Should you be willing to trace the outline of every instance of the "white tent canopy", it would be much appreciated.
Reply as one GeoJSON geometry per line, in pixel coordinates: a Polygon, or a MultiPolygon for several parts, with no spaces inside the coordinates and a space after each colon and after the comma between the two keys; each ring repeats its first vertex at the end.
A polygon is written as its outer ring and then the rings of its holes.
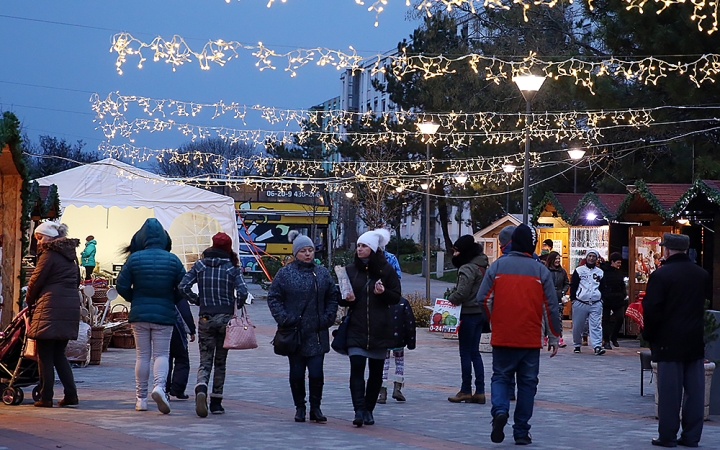
{"type": "Polygon", "coordinates": [[[189,268],[203,250],[212,244],[210,237],[221,230],[232,238],[234,251],[239,250],[239,237],[237,227],[234,200],[229,197],[194,187],[170,182],[162,177],[116,160],[110,158],[38,179],[40,186],[56,184],[63,212],[61,221],[69,226],[70,236],[79,238],[84,244],[86,236],[93,235],[98,242],[96,259],[101,269],[112,271],[112,265],[122,263],[119,250],[128,244],[133,235],[147,218],[156,217],[173,239],[173,250],[189,268]]]}

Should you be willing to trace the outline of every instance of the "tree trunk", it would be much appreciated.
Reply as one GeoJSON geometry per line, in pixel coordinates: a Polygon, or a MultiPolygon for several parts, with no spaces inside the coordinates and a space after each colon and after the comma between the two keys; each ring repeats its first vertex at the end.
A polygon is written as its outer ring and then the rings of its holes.
{"type": "Polygon", "coordinates": [[[452,254],[452,243],[449,235],[448,222],[449,215],[448,217],[447,203],[442,189],[437,189],[441,192],[438,193],[437,201],[438,215],[443,236],[444,242],[445,250],[447,254],[452,254]]]}

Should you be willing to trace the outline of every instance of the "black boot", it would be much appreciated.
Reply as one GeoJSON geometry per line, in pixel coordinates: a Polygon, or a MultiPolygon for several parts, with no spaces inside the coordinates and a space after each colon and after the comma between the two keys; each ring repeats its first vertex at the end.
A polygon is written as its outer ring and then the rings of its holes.
{"type": "Polygon", "coordinates": [[[327,417],[323,415],[320,407],[322,396],[324,380],[321,376],[317,378],[309,378],[309,389],[310,417],[310,421],[321,422],[327,422],[327,417]]]}
{"type": "Polygon", "coordinates": [[[350,389],[355,413],[353,424],[359,427],[363,426],[364,420],[364,415],[366,406],[365,399],[365,385],[364,381],[357,383],[353,383],[351,379],[350,389]]]}
{"type": "Polygon", "coordinates": [[[210,413],[215,414],[224,414],[225,412],[224,408],[222,406],[221,401],[222,403],[222,398],[215,397],[211,397],[210,402],[210,413]]]}
{"type": "Polygon", "coordinates": [[[305,422],[306,418],[306,412],[305,397],[306,393],[305,388],[305,382],[304,377],[303,379],[293,380],[290,381],[291,390],[293,398],[293,401],[296,407],[296,413],[294,418],[295,422],[305,422]]]}
{"type": "Polygon", "coordinates": [[[207,402],[207,385],[203,384],[200,384],[195,387],[195,390],[196,414],[200,417],[207,417],[208,413],[207,402]]]}

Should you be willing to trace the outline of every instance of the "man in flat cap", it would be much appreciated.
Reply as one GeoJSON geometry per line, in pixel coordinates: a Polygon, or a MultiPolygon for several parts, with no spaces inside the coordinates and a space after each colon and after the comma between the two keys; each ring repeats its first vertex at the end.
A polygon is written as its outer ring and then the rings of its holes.
{"type": "Polygon", "coordinates": [[[661,267],[650,275],[645,296],[642,302],[644,322],[643,336],[650,344],[652,359],[658,366],[657,388],[658,392],[658,438],[652,439],[652,444],[663,447],[673,447],[680,446],[697,447],[702,434],[704,406],[704,305],[711,292],[709,275],[705,270],[691,261],[687,254],[690,240],[686,235],[665,233],[661,244],[665,260],[661,267]],[[681,424],[680,415],[682,407],[682,430],[679,439],[677,435],[681,424]]]}

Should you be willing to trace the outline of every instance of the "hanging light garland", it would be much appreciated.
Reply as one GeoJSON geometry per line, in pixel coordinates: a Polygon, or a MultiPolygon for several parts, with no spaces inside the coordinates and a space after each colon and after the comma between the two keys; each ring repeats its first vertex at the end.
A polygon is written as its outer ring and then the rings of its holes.
{"type": "MultiPolygon", "coordinates": [[[[471,13],[476,14],[477,8],[483,8],[509,10],[512,6],[522,7],[524,22],[530,21],[527,12],[531,7],[542,6],[552,8],[557,4],[559,0],[514,0],[510,3],[502,0],[420,0],[416,6],[418,10],[425,11],[428,16],[432,16],[434,7],[441,6],[446,10],[451,12],[453,8],[463,7],[471,13]]],[[[690,0],[693,6],[693,13],[689,16],[690,20],[697,22],[698,31],[706,31],[709,35],[718,30],[718,14],[719,2],[715,0],[690,0]],[[710,25],[703,25],[710,21],[710,25]]],[[[376,0],[366,9],[370,12],[375,12],[375,27],[379,26],[379,16],[384,10],[389,0],[376,0]]],[[[636,9],[640,14],[644,13],[644,7],[649,0],[622,0],[629,5],[625,9],[630,10],[636,9]]],[[[658,15],[674,4],[686,4],[686,0],[653,0],[657,4],[661,4],[661,8],[657,11],[658,15]]],[[[365,2],[361,0],[354,0],[357,5],[365,6],[365,2]]],[[[594,9],[592,0],[587,0],[590,11],[594,9]]],[[[275,0],[268,0],[267,7],[271,7],[275,0]]],[[[405,0],[405,6],[411,6],[411,0],[405,0]]],[[[224,0],[229,4],[232,0],[224,0]]],[[[280,0],[285,4],[287,0],[280,0]]],[[[568,0],[571,5],[573,0],[568,0]]]]}

